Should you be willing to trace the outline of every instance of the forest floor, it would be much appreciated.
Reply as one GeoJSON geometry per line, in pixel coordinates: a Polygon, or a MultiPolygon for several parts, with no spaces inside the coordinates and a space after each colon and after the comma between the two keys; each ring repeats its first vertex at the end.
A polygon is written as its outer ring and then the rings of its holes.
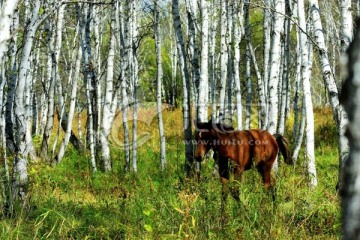
{"type": "MultiPolygon", "coordinates": [[[[200,183],[185,178],[183,169],[184,157],[184,146],[182,134],[182,110],[163,110],[167,145],[167,167],[165,171],[160,171],[158,127],[156,117],[149,121],[146,117],[139,125],[139,136],[143,140],[138,149],[138,171],[136,174],[123,172],[124,162],[121,145],[121,123],[112,133],[112,145],[113,171],[109,173],[98,172],[92,175],[88,155],[80,154],[69,146],[65,158],[58,166],[52,167],[40,161],[29,163],[30,184],[28,197],[26,203],[14,218],[0,221],[1,239],[285,239],[341,239],[341,221],[340,198],[335,188],[338,177],[338,166],[336,129],[330,109],[315,111],[315,122],[316,134],[315,138],[318,184],[317,188],[309,188],[303,151],[295,166],[288,166],[280,159],[279,171],[276,175],[276,200],[272,201],[271,197],[263,188],[260,177],[255,170],[246,171],[240,183],[233,183],[239,185],[241,205],[229,197],[226,203],[224,212],[221,211],[221,186],[218,176],[213,174],[214,162],[210,159],[203,161],[200,183]]],[[[293,119],[289,118],[287,132],[291,133],[293,119]]]]}

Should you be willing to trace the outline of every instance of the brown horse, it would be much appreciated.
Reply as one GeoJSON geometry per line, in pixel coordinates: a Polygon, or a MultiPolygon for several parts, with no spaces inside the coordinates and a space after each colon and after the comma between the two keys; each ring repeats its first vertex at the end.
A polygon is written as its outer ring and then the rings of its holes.
{"type": "MultiPolygon", "coordinates": [[[[197,129],[195,133],[195,139],[197,143],[197,147],[195,153],[196,160],[200,162],[208,150],[212,149],[218,156],[219,173],[221,181],[223,184],[223,197],[227,195],[227,183],[229,179],[229,167],[228,160],[230,159],[233,165],[234,176],[235,180],[240,180],[242,173],[246,170],[251,169],[254,165],[262,177],[263,182],[266,189],[272,188],[274,182],[270,172],[280,150],[287,164],[293,164],[290,154],[287,142],[284,137],[279,134],[271,135],[268,131],[256,129],[240,131],[235,131],[232,127],[210,121],[206,123],[197,123],[197,129]]],[[[233,189],[232,194],[235,199],[239,201],[238,191],[233,189]]]]}

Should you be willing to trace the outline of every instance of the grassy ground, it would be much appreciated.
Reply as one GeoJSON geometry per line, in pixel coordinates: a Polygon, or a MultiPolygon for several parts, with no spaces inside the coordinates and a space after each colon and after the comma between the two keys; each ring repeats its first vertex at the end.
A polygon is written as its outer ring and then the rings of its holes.
{"type": "Polygon", "coordinates": [[[184,156],[181,129],[181,110],[164,111],[164,118],[167,141],[167,170],[160,172],[159,151],[156,122],[139,124],[139,132],[148,134],[151,138],[138,149],[138,174],[124,174],[122,151],[115,142],[112,149],[114,171],[110,173],[101,173],[91,174],[88,156],[80,155],[70,148],[60,166],[50,167],[42,163],[31,163],[29,167],[31,184],[29,191],[28,203],[15,219],[2,220],[0,224],[1,230],[1,239],[339,239],[341,232],[339,198],[335,189],[338,168],[337,159],[336,132],[330,112],[326,110],[316,111],[316,156],[319,186],[314,189],[308,187],[303,157],[300,158],[296,166],[288,166],[281,161],[276,180],[276,202],[272,201],[270,195],[263,190],[260,177],[256,171],[246,171],[240,186],[240,206],[229,196],[225,209],[225,215],[220,212],[220,198],[221,186],[217,176],[213,174],[213,161],[209,159],[202,163],[202,178],[200,183],[185,179],[183,171],[184,156]]]}

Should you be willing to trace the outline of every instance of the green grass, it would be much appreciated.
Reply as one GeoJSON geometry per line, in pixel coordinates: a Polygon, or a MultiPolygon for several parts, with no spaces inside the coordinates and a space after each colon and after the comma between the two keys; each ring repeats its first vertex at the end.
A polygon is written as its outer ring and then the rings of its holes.
{"type": "Polygon", "coordinates": [[[29,167],[30,183],[28,203],[14,219],[7,219],[0,221],[0,239],[337,239],[341,238],[340,203],[335,188],[338,170],[336,140],[336,130],[333,126],[331,114],[317,114],[316,131],[316,156],[319,185],[314,189],[309,188],[303,158],[299,159],[296,166],[287,166],[281,160],[276,180],[276,202],[272,201],[271,196],[263,188],[260,177],[256,171],[246,171],[239,186],[241,203],[239,206],[230,196],[222,214],[221,209],[221,185],[217,176],[213,174],[213,162],[210,158],[202,163],[202,174],[200,183],[185,178],[183,170],[184,157],[181,131],[170,131],[180,125],[181,111],[169,112],[164,111],[167,137],[167,170],[160,172],[159,152],[156,122],[152,123],[152,140],[139,147],[138,174],[124,173],[122,151],[114,146],[112,150],[113,162],[113,171],[109,173],[101,173],[91,174],[88,156],[84,156],[69,148],[63,161],[57,167],[49,167],[42,163],[31,163],[29,167]]]}

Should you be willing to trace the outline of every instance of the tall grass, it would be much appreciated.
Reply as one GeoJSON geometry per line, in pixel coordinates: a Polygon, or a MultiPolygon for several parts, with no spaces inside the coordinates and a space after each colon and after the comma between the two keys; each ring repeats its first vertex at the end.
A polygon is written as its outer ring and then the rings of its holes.
{"type": "Polygon", "coordinates": [[[151,139],[139,147],[138,173],[123,173],[123,164],[122,150],[116,145],[112,146],[113,172],[91,174],[88,156],[81,155],[70,147],[63,161],[57,167],[49,167],[42,163],[31,163],[29,169],[31,182],[29,191],[28,204],[16,218],[2,220],[0,224],[1,230],[1,239],[339,239],[341,235],[339,198],[336,192],[337,170],[336,133],[330,112],[316,112],[316,151],[319,186],[314,189],[309,188],[303,158],[299,159],[297,166],[287,166],[281,160],[276,180],[276,200],[272,201],[271,196],[263,188],[260,177],[256,171],[246,171],[240,183],[233,183],[239,185],[241,205],[228,196],[224,211],[221,211],[221,185],[217,176],[213,174],[213,162],[210,158],[202,162],[201,182],[185,178],[183,167],[184,159],[181,126],[181,110],[163,112],[167,141],[167,169],[162,172],[160,168],[157,125],[156,120],[149,125],[140,126],[140,131],[145,131],[151,134],[151,139]]]}

